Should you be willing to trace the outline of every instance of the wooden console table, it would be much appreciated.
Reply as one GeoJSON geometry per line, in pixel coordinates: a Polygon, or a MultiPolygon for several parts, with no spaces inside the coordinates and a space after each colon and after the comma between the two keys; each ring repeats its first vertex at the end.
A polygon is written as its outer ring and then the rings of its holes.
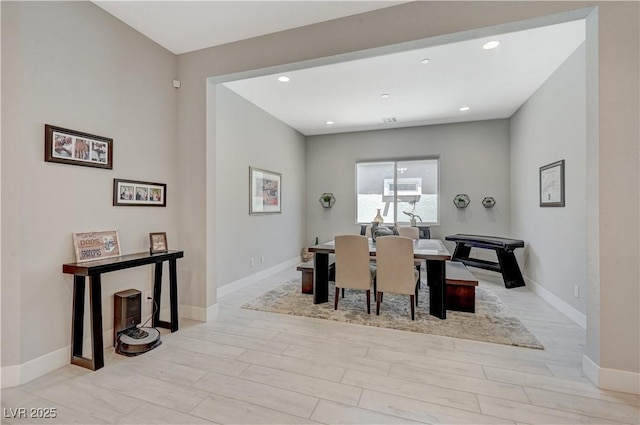
{"type": "Polygon", "coordinates": [[[153,298],[157,308],[153,315],[152,326],[166,328],[174,332],[178,330],[177,278],[176,260],[184,256],[184,251],[169,251],[165,253],[153,254],[146,252],[127,255],[106,259],[75,263],[63,264],[63,273],[74,275],[73,309],[72,314],[72,342],[71,363],[93,370],[101,369],[104,365],[104,355],[102,317],[101,277],[103,273],[111,272],[155,263],[154,286],[153,298]],[[169,261],[170,287],[170,322],[159,320],[162,283],[163,261],[169,261]],[[89,277],[89,301],[91,325],[91,344],[92,358],[83,357],[84,306],[85,292],[85,277],[89,277]]]}
{"type": "Polygon", "coordinates": [[[524,247],[524,241],[520,240],[489,236],[461,234],[446,236],[446,240],[456,242],[456,247],[451,260],[461,262],[467,265],[501,273],[503,277],[504,283],[506,288],[512,288],[526,286],[513,251],[514,249],[524,247]],[[495,250],[499,262],[495,262],[469,257],[470,251],[472,247],[495,250]]]}

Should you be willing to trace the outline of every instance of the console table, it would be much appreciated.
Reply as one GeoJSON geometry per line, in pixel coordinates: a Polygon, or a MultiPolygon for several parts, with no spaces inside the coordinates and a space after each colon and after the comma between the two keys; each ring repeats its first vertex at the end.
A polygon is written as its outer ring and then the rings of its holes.
{"type": "Polygon", "coordinates": [[[151,254],[146,252],[127,255],[106,259],[75,263],[63,264],[63,273],[74,275],[73,307],[72,316],[72,342],[71,363],[93,370],[101,369],[104,365],[104,353],[102,319],[101,274],[146,265],[155,264],[153,299],[157,307],[152,319],[152,326],[166,328],[174,332],[178,330],[177,278],[176,260],[184,256],[183,251],[169,251],[165,253],[151,254]],[[85,277],[89,277],[89,301],[91,325],[91,344],[92,358],[83,357],[83,348],[85,281],[85,277]],[[159,320],[161,295],[163,262],[169,261],[170,322],[159,320]]]}
{"type": "Polygon", "coordinates": [[[454,235],[446,236],[446,240],[455,242],[456,246],[451,260],[461,262],[468,266],[476,267],[501,273],[503,277],[504,283],[506,288],[512,288],[526,286],[514,254],[514,249],[524,247],[524,241],[499,237],[478,235],[458,234],[454,235]],[[499,262],[495,262],[469,257],[470,251],[472,247],[495,250],[499,262]]]}

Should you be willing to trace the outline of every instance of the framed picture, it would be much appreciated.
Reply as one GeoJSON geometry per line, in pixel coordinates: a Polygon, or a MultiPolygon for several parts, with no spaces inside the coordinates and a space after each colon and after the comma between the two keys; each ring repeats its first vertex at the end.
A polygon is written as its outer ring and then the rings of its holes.
{"type": "Polygon", "coordinates": [[[79,233],[73,233],[73,240],[76,258],[77,263],[120,256],[120,245],[117,231],[113,230],[111,231],[85,232],[79,233]]]}
{"type": "Polygon", "coordinates": [[[166,207],[166,184],[130,180],[114,179],[113,190],[113,206],[151,206],[166,207]]]}
{"type": "Polygon", "coordinates": [[[155,233],[149,233],[150,241],[150,254],[163,253],[168,252],[168,248],[167,237],[165,232],[159,232],[155,233]]]}
{"type": "Polygon", "coordinates": [[[565,173],[564,169],[565,165],[565,160],[562,160],[540,167],[539,175],[540,185],[540,207],[565,207],[565,182],[564,184],[565,173]]]}
{"type": "Polygon", "coordinates": [[[109,138],[104,137],[67,129],[46,124],[45,127],[45,161],[109,169],[113,169],[113,140],[109,138]]]}
{"type": "Polygon", "coordinates": [[[281,174],[252,167],[250,167],[250,186],[249,190],[250,194],[250,214],[281,213],[281,174]]]}

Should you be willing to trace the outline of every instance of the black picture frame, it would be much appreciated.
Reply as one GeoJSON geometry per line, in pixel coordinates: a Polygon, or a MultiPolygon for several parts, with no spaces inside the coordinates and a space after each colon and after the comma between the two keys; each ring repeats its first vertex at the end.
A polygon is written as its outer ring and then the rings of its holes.
{"type": "Polygon", "coordinates": [[[50,162],[67,164],[106,169],[113,169],[113,139],[78,131],[55,126],[49,124],[45,124],[45,131],[44,158],[46,162],[50,162]]]}
{"type": "Polygon", "coordinates": [[[113,206],[141,206],[166,207],[166,184],[162,183],[149,182],[133,180],[121,179],[115,178],[113,184],[113,206]]]}
{"type": "Polygon", "coordinates": [[[539,195],[540,207],[565,207],[565,160],[561,160],[550,164],[540,167],[539,172],[539,195]]]}

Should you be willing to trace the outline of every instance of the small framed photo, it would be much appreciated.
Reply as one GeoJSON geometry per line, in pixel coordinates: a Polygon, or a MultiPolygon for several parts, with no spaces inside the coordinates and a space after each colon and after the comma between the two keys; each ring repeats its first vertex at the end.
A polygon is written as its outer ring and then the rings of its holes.
{"type": "Polygon", "coordinates": [[[565,207],[565,160],[561,160],[541,167],[539,173],[540,187],[540,207],[565,207]]]}
{"type": "Polygon", "coordinates": [[[113,206],[151,206],[166,207],[166,184],[131,180],[118,179],[114,179],[113,190],[113,206]]]}
{"type": "Polygon", "coordinates": [[[155,233],[149,233],[150,241],[150,254],[163,253],[168,252],[168,248],[167,237],[165,232],[159,232],[155,233]]]}
{"type": "Polygon", "coordinates": [[[73,240],[76,258],[77,263],[95,260],[105,259],[120,256],[120,245],[117,231],[113,230],[109,231],[87,232],[73,233],[73,240]]]}
{"type": "Polygon", "coordinates": [[[113,139],[58,127],[47,124],[45,126],[45,161],[100,168],[113,169],[113,139]]]}
{"type": "Polygon", "coordinates": [[[281,174],[252,167],[250,167],[250,209],[249,213],[252,215],[258,214],[277,213],[281,213],[281,174]]]}

